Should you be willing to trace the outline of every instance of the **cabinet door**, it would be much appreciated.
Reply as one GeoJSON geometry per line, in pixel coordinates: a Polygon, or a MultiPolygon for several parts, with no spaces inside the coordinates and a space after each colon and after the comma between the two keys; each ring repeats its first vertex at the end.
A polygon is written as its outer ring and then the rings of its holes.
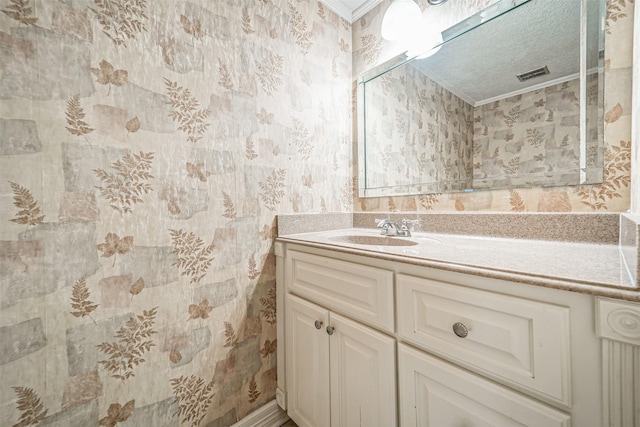
{"type": "Polygon", "coordinates": [[[400,343],[399,348],[399,371],[401,427],[523,427],[566,427],[570,425],[569,415],[492,382],[400,343]]]}
{"type": "Polygon", "coordinates": [[[286,319],[286,335],[287,343],[286,356],[287,364],[286,369],[287,403],[288,414],[299,427],[330,427],[329,372],[329,336],[326,331],[328,323],[328,311],[294,296],[288,295],[285,303],[286,319]]]}
{"type": "Polygon", "coordinates": [[[334,329],[330,338],[331,396],[331,427],[392,427],[397,425],[396,400],[395,340],[367,327],[336,314],[330,313],[330,326],[334,329]]]}

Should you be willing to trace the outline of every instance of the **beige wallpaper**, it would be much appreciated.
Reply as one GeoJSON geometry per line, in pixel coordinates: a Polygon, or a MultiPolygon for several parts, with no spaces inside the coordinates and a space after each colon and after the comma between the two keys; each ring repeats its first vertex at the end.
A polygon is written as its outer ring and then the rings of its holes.
{"type": "Polygon", "coordinates": [[[472,179],[472,150],[474,110],[472,106],[445,89],[410,64],[397,68],[367,83],[367,96],[366,121],[370,138],[367,142],[367,185],[371,188],[401,186],[407,183],[422,184],[447,182],[433,187],[437,190],[460,185],[456,182],[472,179]]]}
{"type": "MultiPolygon", "coordinates": [[[[575,79],[479,106],[475,108],[436,83],[409,63],[396,68],[366,83],[366,98],[367,148],[366,153],[367,189],[384,188],[401,190],[407,185],[419,186],[425,192],[461,191],[468,188],[478,189],[505,188],[536,184],[540,186],[558,185],[562,183],[578,182],[579,176],[579,80],[575,79]]],[[[589,155],[588,165],[594,166],[601,153],[593,142],[587,151],[589,155]]],[[[590,79],[592,93],[598,89],[597,77],[590,79]]],[[[597,97],[593,96],[586,100],[597,107],[597,97]]]]}
{"type": "Polygon", "coordinates": [[[351,142],[351,26],[316,0],[295,1],[275,0],[0,0],[0,355],[0,426],[229,426],[274,397],[276,381],[275,260],[272,250],[276,212],[352,211],[351,142]]]}
{"type": "MultiPolygon", "coordinates": [[[[634,2],[622,0],[607,0],[607,29],[605,47],[605,115],[604,132],[605,146],[604,161],[605,165],[604,182],[598,185],[483,191],[470,193],[434,194],[411,197],[396,197],[356,199],[354,205],[355,210],[368,211],[465,210],[470,211],[488,210],[497,211],[540,211],[544,212],[565,211],[600,211],[619,212],[628,210],[630,205],[631,111],[632,53],[634,2]]],[[[391,1],[385,0],[353,25],[353,69],[356,76],[404,51],[401,42],[387,42],[380,37],[380,29],[382,18],[391,1]]],[[[450,1],[440,6],[429,6],[426,1],[418,0],[424,14],[444,29],[492,4],[496,0],[450,1]]]]}
{"type": "MultiPolygon", "coordinates": [[[[574,79],[480,106],[474,108],[473,154],[473,185],[474,189],[507,188],[525,184],[541,186],[559,185],[565,183],[578,182],[580,163],[579,107],[580,79],[574,79]]],[[[588,159],[587,164],[594,167],[600,151],[594,142],[587,146],[588,159]]],[[[598,92],[598,78],[589,78],[588,93],[598,92]]],[[[587,97],[587,104],[593,106],[592,112],[597,108],[597,96],[587,97]]]]}

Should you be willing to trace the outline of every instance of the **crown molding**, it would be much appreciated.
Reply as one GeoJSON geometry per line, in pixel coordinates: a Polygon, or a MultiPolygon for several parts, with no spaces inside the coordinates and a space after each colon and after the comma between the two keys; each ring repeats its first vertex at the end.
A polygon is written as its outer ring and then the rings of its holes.
{"type": "Polygon", "coordinates": [[[381,0],[366,0],[362,3],[354,10],[353,14],[353,18],[351,22],[355,22],[383,1],[381,0]]]}
{"type": "Polygon", "coordinates": [[[321,0],[327,7],[336,13],[341,17],[352,23],[359,19],[372,9],[379,4],[383,0],[361,0],[357,1],[353,0],[348,1],[344,0],[321,0]]]}

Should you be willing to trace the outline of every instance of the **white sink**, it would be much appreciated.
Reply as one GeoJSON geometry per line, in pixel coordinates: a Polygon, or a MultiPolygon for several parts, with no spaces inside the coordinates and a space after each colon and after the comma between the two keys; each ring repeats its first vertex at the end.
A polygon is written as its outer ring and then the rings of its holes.
{"type": "Polygon", "coordinates": [[[362,245],[387,246],[414,246],[418,244],[418,242],[405,238],[384,236],[378,235],[374,236],[368,235],[345,235],[332,237],[329,239],[338,242],[348,243],[362,245]]]}

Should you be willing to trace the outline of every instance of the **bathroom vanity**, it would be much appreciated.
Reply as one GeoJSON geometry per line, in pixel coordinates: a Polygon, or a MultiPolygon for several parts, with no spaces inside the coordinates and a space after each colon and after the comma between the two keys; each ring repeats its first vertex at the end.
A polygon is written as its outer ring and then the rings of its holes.
{"type": "Polygon", "coordinates": [[[383,237],[377,229],[350,228],[279,236],[276,244],[278,291],[278,403],[299,426],[541,426],[638,426],[640,422],[640,295],[636,279],[631,279],[618,245],[502,238],[434,233],[414,233],[409,237],[383,237]]]}

